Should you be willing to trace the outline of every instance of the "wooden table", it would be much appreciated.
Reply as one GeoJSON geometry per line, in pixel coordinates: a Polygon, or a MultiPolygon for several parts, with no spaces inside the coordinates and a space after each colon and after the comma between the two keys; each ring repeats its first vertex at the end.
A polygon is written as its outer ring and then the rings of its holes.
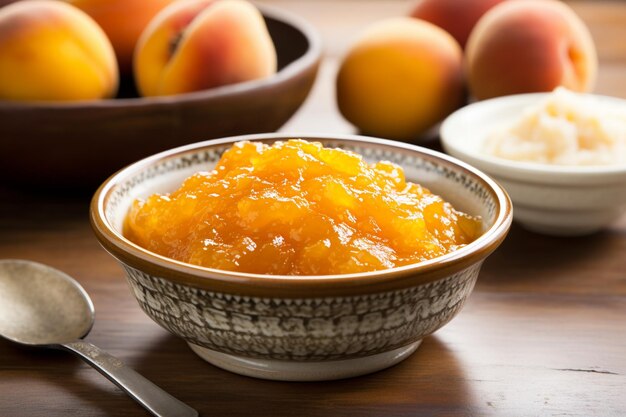
{"type": "MultiPolygon", "coordinates": [[[[92,296],[97,312],[96,324],[88,338],[206,416],[611,416],[626,416],[626,216],[597,235],[581,238],[552,238],[534,234],[514,225],[504,245],[485,262],[477,287],[463,311],[451,323],[427,339],[413,356],[393,368],[372,375],[328,383],[286,383],[257,380],[232,374],[203,362],[179,339],[163,330],[144,315],[130,294],[121,269],[98,245],[88,225],[88,193],[76,196],[28,195],[0,188],[0,258],[24,258],[46,263],[75,276],[92,296]]],[[[0,340],[0,416],[146,416],[141,408],[87,365],[66,353],[22,348],[0,340]]],[[[321,29],[330,46],[316,87],[308,102],[285,128],[289,131],[353,132],[337,113],[333,100],[333,78],[344,37],[369,21],[406,11],[410,3],[399,1],[278,1],[270,2],[302,13],[321,29]]],[[[596,91],[626,97],[626,3],[589,1],[570,3],[589,25],[597,43],[601,61],[600,78],[596,91]]]]}

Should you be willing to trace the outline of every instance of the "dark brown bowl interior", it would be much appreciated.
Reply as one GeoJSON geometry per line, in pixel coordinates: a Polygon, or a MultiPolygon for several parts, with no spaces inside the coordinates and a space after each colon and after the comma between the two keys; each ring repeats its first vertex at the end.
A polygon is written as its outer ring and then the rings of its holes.
{"type": "Polygon", "coordinates": [[[117,170],[141,158],[173,147],[208,139],[249,133],[272,132],[281,127],[294,113],[306,98],[315,80],[321,54],[320,38],[309,25],[295,17],[263,6],[262,11],[277,51],[279,72],[271,78],[226,86],[194,93],[166,97],[138,98],[131,78],[122,79],[119,95],[116,99],[73,103],[46,103],[24,104],[0,100],[0,172],[2,183],[16,186],[77,188],[96,185],[117,170]]]}

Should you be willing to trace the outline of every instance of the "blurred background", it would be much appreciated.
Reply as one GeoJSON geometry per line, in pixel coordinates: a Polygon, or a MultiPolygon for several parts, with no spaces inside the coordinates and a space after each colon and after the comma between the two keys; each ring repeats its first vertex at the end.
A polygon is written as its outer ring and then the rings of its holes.
{"type": "MultiPolygon", "coordinates": [[[[297,115],[285,126],[284,130],[296,130],[334,132],[338,131],[346,132],[355,130],[338,114],[335,100],[328,100],[334,96],[334,79],[340,60],[360,31],[369,25],[385,18],[406,15],[410,13],[420,1],[402,0],[260,0],[258,4],[266,4],[279,7],[301,15],[316,27],[322,35],[325,60],[322,65],[316,86],[312,93],[315,97],[308,100],[297,115]],[[325,122],[322,126],[312,118],[308,120],[301,115],[308,113],[323,116],[325,122]]],[[[600,62],[598,77],[594,92],[613,96],[626,97],[626,17],[626,2],[620,0],[610,1],[584,0],[565,0],[567,4],[576,12],[587,25],[594,40],[600,62]]]]}

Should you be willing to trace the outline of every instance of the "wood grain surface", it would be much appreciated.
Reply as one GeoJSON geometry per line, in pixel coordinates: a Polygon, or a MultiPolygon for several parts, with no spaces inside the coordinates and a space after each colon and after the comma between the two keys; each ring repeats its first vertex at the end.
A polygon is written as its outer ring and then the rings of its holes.
{"type": "MultiPolygon", "coordinates": [[[[294,383],[263,381],[235,375],[209,365],[193,354],[183,341],[169,334],[144,315],[131,295],[120,267],[97,243],[88,224],[89,189],[81,195],[34,194],[0,187],[0,258],[24,258],[46,263],[76,277],[91,295],[96,308],[96,323],[87,340],[111,353],[205,416],[585,416],[626,417],[626,216],[601,233],[582,238],[553,238],[534,234],[514,225],[505,243],[485,262],[476,288],[464,309],[452,322],[426,340],[414,355],[395,367],[368,376],[326,383],[294,383]]],[[[22,348],[0,339],[0,416],[146,416],[146,412],[91,368],[64,352],[22,348]]],[[[405,11],[410,3],[401,1],[277,1],[265,1],[301,13],[321,29],[328,44],[326,60],[311,98],[283,130],[352,133],[352,128],[335,113],[333,79],[344,39],[366,22],[405,11]]],[[[570,2],[574,8],[589,25],[601,56],[600,77],[596,92],[626,97],[626,3],[615,1],[570,2]]]]}

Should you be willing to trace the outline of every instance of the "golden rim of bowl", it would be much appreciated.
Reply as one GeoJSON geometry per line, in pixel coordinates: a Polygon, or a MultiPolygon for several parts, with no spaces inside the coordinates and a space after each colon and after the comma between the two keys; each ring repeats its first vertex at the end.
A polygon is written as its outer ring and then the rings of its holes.
{"type": "Polygon", "coordinates": [[[91,201],[90,218],[95,235],[105,250],[121,262],[145,273],[177,283],[211,291],[235,294],[246,296],[302,298],[355,295],[397,290],[435,281],[461,271],[483,260],[499,246],[506,236],[512,222],[512,204],[506,192],[493,180],[477,169],[456,159],[441,153],[413,145],[375,138],[352,135],[297,135],[272,133],[240,136],[201,142],[169,150],[141,160],[115,173],[100,186],[91,201]],[[106,219],[105,210],[108,201],[116,186],[129,176],[143,170],[157,162],[192,151],[242,141],[260,141],[271,142],[290,139],[295,137],[313,141],[339,141],[395,150],[434,160],[464,173],[483,184],[497,204],[496,218],[492,226],[475,241],[460,249],[439,257],[424,262],[388,269],[361,273],[314,276],[267,275],[220,270],[198,266],[174,260],[151,252],[135,244],[116,231],[106,219]]]}

